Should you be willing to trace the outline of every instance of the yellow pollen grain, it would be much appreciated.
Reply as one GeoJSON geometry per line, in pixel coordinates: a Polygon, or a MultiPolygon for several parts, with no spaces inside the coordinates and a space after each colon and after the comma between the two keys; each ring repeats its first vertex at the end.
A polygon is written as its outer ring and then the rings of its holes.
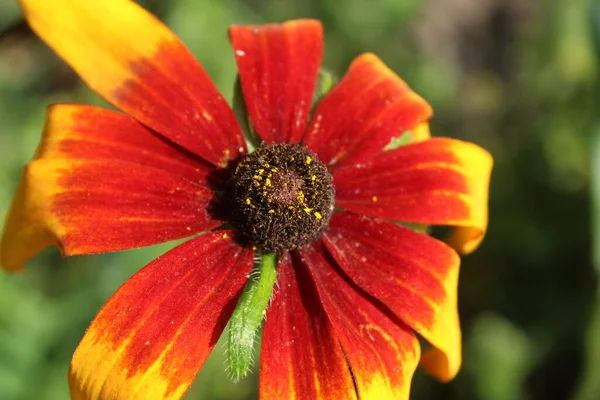
{"type": "Polygon", "coordinates": [[[271,214],[275,213],[275,210],[273,209],[271,209],[267,212],[270,214],[271,214]]]}
{"type": "Polygon", "coordinates": [[[226,234],[225,232],[222,236],[223,239],[226,239],[228,236],[227,232],[226,234]]]}
{"type": "Polygon", "coordinates": [[[261,176],[263,174],[265,170],[263,169],[259,169],[258,172],[261,176]]]}
{"type": "Polygon", "coordinates": [[[251,199],[250,198],[246,198],[246,204],[250,205],[251,203],[251,199]]]}
{"type": "Polygon", "coordinates": [[[373,196],[372,198],[372,202],[374,202],[374,203],[378,201],[378,200],[377,196],[373,196]]]}
{"type": "Polygon", "coordinates": [[[313,210],[311,208],[305,207],[304,209],[305,213],[309,213],[313,210]]]}
{"type": "Polygon", "coordinates": [[[306,156],[306,160],[305,161],[307,165],[311,164],[312,160],[313,159],[309,156],[306,156]]]}
{"type": "Polygon", "coordinates": [[[266,178],[265,182],[265,186],[271,186],[271,180],[268,178],[266,178]]]}
{"type": "Polygon", "coordinates": [[[317,219],[321,220],[322,219],[322,215],[318,212],[314,212],[314,215],[317,219]]]}
{"type": "Polygon", "coordinates": [[[262,177],[259,175],[254,175],[253,178],[257,180],[262,180],[262,177]]]}
{"type": "Polygon", "coordinates": [[[315,176],[317,175],[312,175],[311,178],[312,181],[315,181],[317,177],[315,176]]]}

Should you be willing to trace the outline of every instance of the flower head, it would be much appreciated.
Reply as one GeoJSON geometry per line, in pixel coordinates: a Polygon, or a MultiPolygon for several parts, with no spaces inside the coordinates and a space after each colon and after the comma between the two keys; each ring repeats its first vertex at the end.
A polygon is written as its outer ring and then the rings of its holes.
{"type": "Polygon", "coordinates": [[[109,299],[91,324],[74,355],[69,374],[72,397],[90,399],[179,398],[185,393],[224,329],[248,280],[255,254],[276,254],[278,285],[266,314],[261,350],[260,391],[262,399],[408,398],[412,375],[418,364],[440,380],[450,380],[458,371],[462,358],[456,299],[459,264],[458,253],[472,251],[480,243],[487,225],[487,192],[492,160],[487,152],[473,144],[446,138],[430,138],[427,123],[432,113],[430,106],[373,54],[359,55],[339,83],[312,107],[322,52],[322,26],[314,19],[258,26],[232,26],[229,31],[251,129],[262,140],[258,149],[249,155],[242,130],[233,112],[194,57],[162,23],[129,0],[19,0],[31,27],[95,90],[122,112],[81,105],[54,105],[49,108],[43,138],[34,158],[25,170],[6,222],[1,244],[3,268],[18,271],[29,257],[49,246],[57,245],[65,256],[128,249],[186,237],[192,238],[142,268],[109,299]],[[397,222],[457,227],[448,245],[397,222]],[[410,134],[411,144],[388,150],[390,140],[410,134]],[[415,331],[432,345],[423,355],[415,331]]]}

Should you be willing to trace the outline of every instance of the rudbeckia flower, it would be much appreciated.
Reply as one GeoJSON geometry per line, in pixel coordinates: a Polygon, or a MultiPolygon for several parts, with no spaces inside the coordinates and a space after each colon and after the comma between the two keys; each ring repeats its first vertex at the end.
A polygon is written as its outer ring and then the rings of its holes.
{"type": "Polygon", "coordinates": [[[268,302],[260,352],[260,396],[264,399],[408,399],[412,374],[418,366],[444,382],[454,377],[461,365],[461,338],[457,309],[458,253],[468,253],[479,245],[487,225],[487,192],[492,161],[489,153],[473,144],[447,138],[430,138],[427,124],[433,110],[373,54],[357,56],[341,80],[312,107],[323,48],[321,23],[310,19],[255,26],[232,26],[229,30],[248,118],[240,121],[195,58],[164,24],[128,0],[19,0],[32,29],[72,67],[86,83],[120,111],[80,105],[59,104],[49,107],[43,138],[33,160],[26,166],[5,226],[1,246],[3,268],[18,272],[29,257],[54,244],[67,256],[124,250],[187,237],[191,238],[147,265],[121,286],[98,313],[75,352],[69,371],[70,394],[76,399],[178,399],[185,393],[231,318],[249,293],[245,288],[257,257],[276,274],[276,290],[266,288],[268,302]],[[447,244],[408,227],[406,223],[455,227],[447,244]],[[249,153],[242,127],[248,122],[261,143],[249,153]],[[390,141],[408,136],[410,143],[390,150],[390,141]],[[418,333],[428,344],[422,353],[418,333]]]}

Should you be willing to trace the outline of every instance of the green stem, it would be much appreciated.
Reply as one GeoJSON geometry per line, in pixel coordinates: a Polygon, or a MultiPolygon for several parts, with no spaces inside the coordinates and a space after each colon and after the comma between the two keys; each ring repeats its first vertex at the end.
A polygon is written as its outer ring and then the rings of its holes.
{"type": "Polygon", "coordinates": [[[228,351],[228,365],[234,380],[244,377],[252,365],[254,350],[254,342],[268,306],[276,279],[276,269],[278,261],[278,256],[274,254],[262,254],[259,263],[256,264],[252,274],[257,276],[249,279],[230,320],[228,351]]]}

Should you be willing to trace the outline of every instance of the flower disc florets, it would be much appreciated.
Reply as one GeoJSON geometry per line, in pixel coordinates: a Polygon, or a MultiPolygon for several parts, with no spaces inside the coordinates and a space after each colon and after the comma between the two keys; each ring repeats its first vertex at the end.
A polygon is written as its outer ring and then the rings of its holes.
{"type": "Polygon", "coordinates": [[[331,176],[324,165],[304,146],[293,144],[275,144],[260,148],[242,159],[237,166],[231,184],[231,222],[245,237],[250,245],[255,246],[260,252],[278,253],[300,247],[316,239],[328,223],[334,207],[334,189],[331,176]]]}

